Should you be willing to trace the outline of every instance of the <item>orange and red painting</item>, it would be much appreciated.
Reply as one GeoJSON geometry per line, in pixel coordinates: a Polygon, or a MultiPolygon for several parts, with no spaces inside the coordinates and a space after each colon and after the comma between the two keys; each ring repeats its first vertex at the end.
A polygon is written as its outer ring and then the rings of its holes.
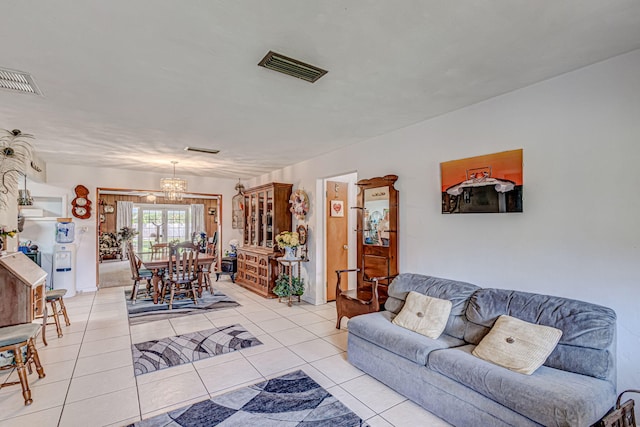
{"type": "Polygon", "coordinates": [[[522,212],[523,160],[523,149],[514,150],[451,161],[441,163],[441,173],[442,213],[487,213],[510,212],[522,212]]]}

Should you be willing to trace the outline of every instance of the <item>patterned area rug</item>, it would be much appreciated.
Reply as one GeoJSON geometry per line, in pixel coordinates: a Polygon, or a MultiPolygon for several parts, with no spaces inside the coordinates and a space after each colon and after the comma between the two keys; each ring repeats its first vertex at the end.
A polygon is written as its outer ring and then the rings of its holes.
{"type": "Polygon", "coordinates": [[[154,304],[151,297],[139,291],[137,300],[134,305],[130,299],[131,292],[126,290],[125,294],[127,302],[127,307],[130,325],[134,325],[147,322],[185,316],[210,311],[235,307],[240,306],[238,303],[222,293],[217,291],[212,296],[209,291],[204,291],[202,297],[197,299],[198,304],[194,304],[192,299],[188,298],[178,299],[174,299],[173,307],[170,311],[167,303],[163,303],[154,304]]]}
{"type": "Polygon", "coordinates": [[[262,343],[240,325],[222,327],[145,342],[132,345],[134,372],[136,376],[142,374],[204,359],[218,355],[262,344],[262,343]]]}
{"type": "Polygon", "coordinates": [[[299,370],[261,383],[234,391],[130,425],[143,427],[168,426],[230,426],[291,427],[295,426],[332,427],[367,427],[366,423],[303,372],[299,370]]]}

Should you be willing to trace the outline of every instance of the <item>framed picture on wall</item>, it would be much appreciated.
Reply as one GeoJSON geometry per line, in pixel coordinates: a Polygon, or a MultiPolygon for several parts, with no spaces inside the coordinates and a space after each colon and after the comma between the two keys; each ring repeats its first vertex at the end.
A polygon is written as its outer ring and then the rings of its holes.
{"type": "Polygon", "coordinates": [[[441,178],[442,214],[477,213],[498,213],[523,212],[522,194],[523,182],[523,149],[514,150],[451,161],[441,163],[441,178]]]}
{"type": "Polygon", "coordinates": [[[344,217],[344,202],[341,200],[331,200],[330,205],[330,216],[333,217],[344,217]]]}

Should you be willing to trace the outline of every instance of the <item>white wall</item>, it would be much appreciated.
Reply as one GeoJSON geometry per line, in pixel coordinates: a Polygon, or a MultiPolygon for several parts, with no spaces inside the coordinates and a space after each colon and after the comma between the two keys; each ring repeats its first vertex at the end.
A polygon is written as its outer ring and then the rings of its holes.
{"type": "MultiPolygon", "coordinates": [[[[76,238],[74,242],[77,246],[77,264],[76,287],[79,292],[96,290],[96,249],[97,211],[96,188],[127,188],[145,190],[158,190],[161,174],[144,173],[127,170],[76,166],[57,164],[47,164],[47,184],[30,183],[29,188],[33,196],[67,196],[68,201],[67,214],[71,217],[70,203],[75,196],[74,189],[76,185],[82,184],[90,190],[89,198],[92,203],[92,215],[90,219],[82,220],[73,217],[76,238]],[[81,233],[81,228],[87,226],[87,233],[81,233]]],[[[188,180],[189,192],[222,194],[222,230],[220,238],[222,251],[228,248],[227,242],[233,238],[239,238],[238,230],[231,229],[231,199],[235,193],[234,187],[238,180],[183,176],[188,180]]],[[[42,235],[48,233],[47,227],[51,228],[50,235],[53,240],[55,234],[53,229],[55,222],[31,222],[25,225],[25,233],[33,232],[42,235]]],[[[52,254],[46,252],[41,255],[49,259],[52,254]]]]}
{"type": "MultiPolygon", "coordinates": [[[[640,51],[635,51],[540,83],[281,170],[256,179],[252,184],[274,181],[294,183],[294,188],[303,187],[310,193],[311,209],[308,219],[311,230],[322,230],[322,197],[316,184],[319,179],[357,170],[359,179],[396,173],[399,177],[396,187],[400,192],[400,271],[421,273],[466,281],[485,287],[505,288],[556,295],[589,301],[613,308],[618,314],[619,390],[640,385],[640,365],[636,362],[640,353],[640,198],[634,190],[640,181],[640,51]],[[441,215],[439,162],[518,148],[524,148],[524,212],[519,214],[485,214],[441,215]]],[[[307,277],[322,277],[322,232],[314,234],[316,255],[307,266],[307,277]]]]}

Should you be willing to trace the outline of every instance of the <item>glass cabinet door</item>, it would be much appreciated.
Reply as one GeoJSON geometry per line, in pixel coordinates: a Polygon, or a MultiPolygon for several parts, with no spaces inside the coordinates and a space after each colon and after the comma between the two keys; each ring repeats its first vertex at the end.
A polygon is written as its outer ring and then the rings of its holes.
{"type": "Polygon", "coordinates": [[[265,246],[268,248],[272,248],[274,244],[273,227],[273,190],[266,191],[266,201],[265,212],[266,210],[265,219],[265,246]]]}
{"type": "Polygon", "coordinates": [[[243,240],[245,245],[248,245],[250,242],[249,238],[250,228],[250,215],[251,215],[250,211],[251,207],[250,202],[250,198],[247,194],[247,196],[244,196],[244,201],[245,213],[246,217],[244,223],[244,227],[243,240]]]}
{"type": "Polygon", "coordinates": [[[264,221],[265,211],[265,192],[259,192],[257,196],[257,208],[258,206],[257,215],[257,220],[256,239],[257,237],[256,246],[263,246],[265,238],[264,226],[265,220],[264,221]]]}

